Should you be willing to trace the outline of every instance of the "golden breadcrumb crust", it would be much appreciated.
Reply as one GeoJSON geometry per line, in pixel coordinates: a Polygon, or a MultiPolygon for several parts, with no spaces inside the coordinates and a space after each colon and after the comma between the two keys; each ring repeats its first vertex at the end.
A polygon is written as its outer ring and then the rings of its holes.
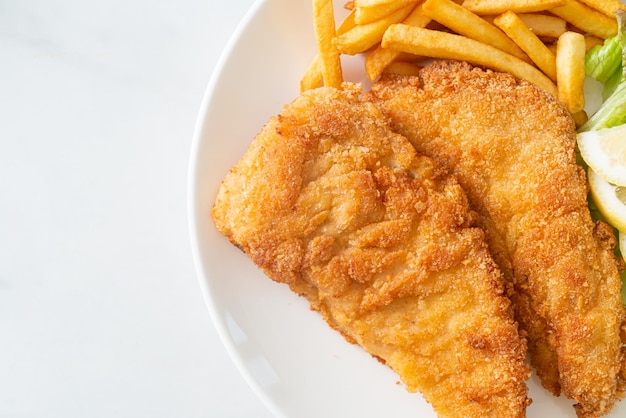
{"type": "Polygon", "coordinates": [[[500,270],[490,256],[482,230],[474,226],[476,219],[457,180],[429,158],[419,155],[405,138],[391,131],[384,116],[373,104],[359,101],[359,87],[346,84],[344,91],[324,87],[301,95],[269,121],[253,141],[243,158],[231,169],[220,188],[212,213],[218,229],[243,251],[273,280],[288,284],[293,291],[306,297],[332,327],[395,370],[411,392],[420,390],[441,417],[524,417],[528,401],[525,382],[529,375],[525,342],[519,335],[508,298],[504,294],[500,270]]]}
{"type": "Polygon", "coordinates": [[[460,62],[436,62],[424,68],[414,77],[388,76],[374,85],[367,99],[378,106],[391,120],[392,128],[407,137],[418,151],[433,158],[456,175],[467,194],[471,205],[479,214],[480,224],[487,232],[491,252],[505,276],[521,327],[528,333],[528,341],[532,362],[544,386],[557,395],[561,392],[577,402],[576,410],[579,417],[595,417],[609,413],[624,387],[618,375],[623,355],[619,329],[624,317],[618,263],[613,253],[615,239],[607,224],[592,222],[587,203],[587,186],[585,173],[576,163],[575,149],[576,137],[574,123],[562,105],[553,97],[527,82],[516,79],[510,75],[481,69],[460,62]]]}

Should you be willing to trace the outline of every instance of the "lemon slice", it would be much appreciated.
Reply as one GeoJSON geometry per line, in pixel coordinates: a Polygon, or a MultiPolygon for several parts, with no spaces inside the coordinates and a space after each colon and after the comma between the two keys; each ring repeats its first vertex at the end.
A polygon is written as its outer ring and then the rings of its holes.
{"type": "Polygon", "coordinates": [[[592,170],[588,169],[588,179],[592,198],[601,214],[604,216],[607,222],[620,231],[626,233],[626,187],[612,185],[592,170]]]}
{"type": "Polygon", "coordinates": [[[626,261],[626,233],[620,231],[619,234],[619,246],[621,254],[625,261],[626,261]]]}
{"type": "Polygon", "coordinates": [[[615,127],[579,133],[577,137],[578,146],[582,157],[592,170],[609,183],[621,186],[626,186],[626,125],[621,125],[615,127]]]}

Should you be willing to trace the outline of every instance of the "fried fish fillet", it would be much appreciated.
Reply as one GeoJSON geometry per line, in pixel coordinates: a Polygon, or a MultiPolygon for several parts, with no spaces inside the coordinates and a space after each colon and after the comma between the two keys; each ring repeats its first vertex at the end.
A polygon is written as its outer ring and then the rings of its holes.
{"type": "Polygon", "coordinates": [[[481,225],[487,232],[491,252],[505,276],[521,327],[527,331],[531,360],[544,386],[555,394],[563,393],[577,402],[576,410],[579,417],[593,417],[609,413],[619,395],[622,384],[619,378],[620,362],[622,358],[620,328],[624,315],[620,294],[621,286],[617,260],[613,253],[615,238],[607,224],[593,222],[588,209],[586,175],[576,162],[574,123],[563,107],[551,96],[532,85],[507,74],[486,71],[460,62],[437,62],[422,69],[418,77],[388,77],[376,83],[367,99],[378,106],[391,120],[392,128],[409,139],[418,151],[433,158],[455,174],[467,194],[471,207],[478,212],[481,225]]]}
{"type": "Polygon", "coordinates": [[[409,391],[421,391],[441,417],[524,417],[528,400],[525,382],[530,375],[525,342],[519,335],[509,299],[505,295],[500,271],[490,256],[483,231],[473,226],[476,219],[458,182],[427,157],[418,155],[406,138],[391,131],[380,111],[372,104],[359,101],[360,87],[346,84],[344,90],[322,88],[304,93],[271,119],[253,141],[243,158],[232,168],[221,185],[211,214],[219,230],[250,257],[272,280],[288,284],[293,291],[306,297],[332,327],[396,371],[409,391]]]}

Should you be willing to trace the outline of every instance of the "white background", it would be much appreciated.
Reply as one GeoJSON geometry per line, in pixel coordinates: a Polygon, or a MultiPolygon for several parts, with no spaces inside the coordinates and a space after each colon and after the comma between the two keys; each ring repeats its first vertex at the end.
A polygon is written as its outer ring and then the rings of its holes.
{"type": "Polygon", "coordinates": [[[224,47],[253,0],[105,0],[4,0],[0,2],[0,417],[270,417],[269,413],[241,377],[220,342],[202,297],[191,256],[186,204],[187,171],[195,119],[207,83],[224,47]]]}

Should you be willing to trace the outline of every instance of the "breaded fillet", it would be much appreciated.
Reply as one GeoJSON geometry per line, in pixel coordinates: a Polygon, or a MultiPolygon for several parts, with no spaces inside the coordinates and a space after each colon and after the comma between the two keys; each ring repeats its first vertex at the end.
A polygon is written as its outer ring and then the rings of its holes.
{"type": "Polygon", "coordinates": [[[418,77],[388,77],[376,83],[366,99],[375,104],[391,119],[392,128],[409,139],[418,151],[433,158],[457,176],[488,235],[490,250],[505,276],[520,325],[527,331],[531,360],[544,386],[555,394],[563,393],[577,402],[576,410],[579,417],[593,417],[609,413],[619,395],[621,383],[618,377],[621,358],[620,324],[624,315],[620,293],[621,286],[617,260],[613,254],[615,239],[607,224],[592,222],[587,203],[587,186],[585,172],[576,164],[575,149],[576,136],[573,120],[556,99],[527,82],[518,80],[511,75],[484,70],[459,62],[436,62],[422,69],[418,77]]]}
{"type": "Polygon", "coordinates": [[[489,254],[483,231],[473,226],[476,216],[468,207],[466,196],[457,182],[429,158],[419,155],[404,137],[392,132],[380,111],[373,104],[360,102],[358,86],[346,85],[344,90],[322,88],[307,92],[285,107],[278,116],[272,117],[222,183],[212,212],[217,228],[256,263],[272,280],[288,284],[293,291],[306,297],[332,327],[395,370],[410,391],[421,391],[441,417],[524,417],[528,401],[525,382],[531,372],[525,361],[526,347],[513,318],[510,302],[505,296],[500,272],[489,254]]]}

